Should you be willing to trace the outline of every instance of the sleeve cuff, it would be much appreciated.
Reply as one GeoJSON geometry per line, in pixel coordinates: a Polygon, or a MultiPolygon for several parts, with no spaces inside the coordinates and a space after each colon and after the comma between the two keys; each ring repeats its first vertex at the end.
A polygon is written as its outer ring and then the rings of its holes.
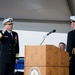
{"type": "Polygon", "coordinates": [[[19,53],[16,53],[16,58],[19,58],[19,53]]]}

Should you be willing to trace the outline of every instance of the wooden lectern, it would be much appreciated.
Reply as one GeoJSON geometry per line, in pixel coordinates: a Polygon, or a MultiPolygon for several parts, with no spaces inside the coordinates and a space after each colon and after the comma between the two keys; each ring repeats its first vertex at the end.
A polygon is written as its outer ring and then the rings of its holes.
{"type": "Polygon", "coordinates": [[[51,45],[40,45],[38,46],[25,46],[25,56],[24,61],[25,59],[24,66],[25,66],[24,69],[24,75],[69,75],[69,53],[63,50],[61,50],[55,46],[51,45]]]}

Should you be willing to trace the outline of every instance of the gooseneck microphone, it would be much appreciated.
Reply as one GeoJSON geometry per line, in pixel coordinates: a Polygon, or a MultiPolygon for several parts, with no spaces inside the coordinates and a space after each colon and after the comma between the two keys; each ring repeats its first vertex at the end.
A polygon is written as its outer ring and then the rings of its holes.
{"type": "Polygon", "coordinates": [[[47,36],[52,33],[56,32],[55,28],[54,30],[51,31],[45,35],[43,40],[40,44],[41,46],[47,36]]]}
{"type": "Polygon", "coordinates": [[[47,36],[52,33],[56,32],[55,28],[54,30],[50,31],[47,35],[47,36]]]}

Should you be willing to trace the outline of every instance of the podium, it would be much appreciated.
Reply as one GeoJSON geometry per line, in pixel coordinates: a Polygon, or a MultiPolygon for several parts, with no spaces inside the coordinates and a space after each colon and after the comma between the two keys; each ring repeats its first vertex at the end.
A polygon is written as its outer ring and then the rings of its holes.
{"type": "Polygon", "coordinates": [[[41,45],[35,46],[37,45],[33,46],[25,46],[25,56],[24,61],[25,59],[24,66],[24,75],[69,75],[69,53],[63,50],[61,50],[57,47],[53,45],[41,45]]]}

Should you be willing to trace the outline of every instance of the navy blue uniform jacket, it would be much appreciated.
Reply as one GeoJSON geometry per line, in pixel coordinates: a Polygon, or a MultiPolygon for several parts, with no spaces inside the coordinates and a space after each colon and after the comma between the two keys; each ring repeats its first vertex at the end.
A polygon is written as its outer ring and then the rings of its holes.
{"type": "Polygon", "coordinates": [[[68,33],[67,42],[67,52],[69,52],[70,57],[72,54],[72,49],[75,48],[75,29],[73,30],[68,33]]]}
{"type": "Polygon", "coordinates": [[[16,32],[12,31],[12,37],[8,32],[7,30],[3,35],[2,33],[2,29],[0,32],[3,36],[0,40],[0,62],[5,63],[15,63],[16,55],[16,53],[19,53],[19,47],[18,34],[16,32]]]}

